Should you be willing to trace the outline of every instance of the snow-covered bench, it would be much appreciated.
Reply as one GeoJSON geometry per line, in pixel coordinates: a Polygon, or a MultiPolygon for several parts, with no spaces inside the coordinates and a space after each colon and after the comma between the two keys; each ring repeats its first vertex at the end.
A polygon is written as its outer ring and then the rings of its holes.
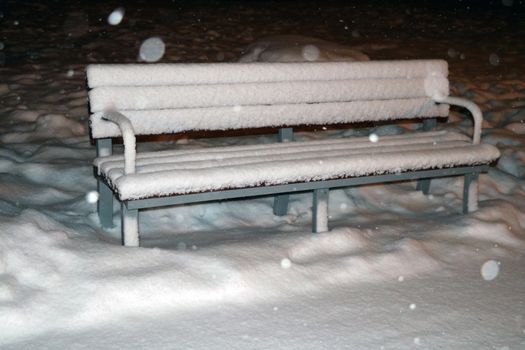
{"type": "Polygon", "coordinates": [[[499,157],[499,151],[493,146],[480,143],[482,115],[478,107],[467,100],[449,97],[447,62],[439,60],[402,61],[277,63],[160,64],[90,65],[87,69],[91,115],[91,134],[96,143],[98,156],[94,162],[99,185],[99,215],[102,227],[113,226],[113,194],[121,203],[123,245],[136,247],[139,243],[138,210],[144,208],[263,195],[275,195],[274,214],[286,215],[289,193],[313,190],[313,232],[328,230],[328,191],[332,188],[364,184],[417,179],[419,189],[428,194],[430,178],[457,175],[465,175],[463,212],[467,212],[477,204],[477,192],[469,196],[469,192],[479,173],[487,170],[490,163],[499,157]],[[171,150],[136,154],[136,135],[166,134],[197,130],[246,129],[275,126],[280,143],[206,148],[197,150],[171,150]],[[423,119],[423,129],[409,134],[380,137],[378,141],[364,137],[342,138],[293,143],[293,125],[322,125],[410,118],[423,119]],[[447,117],[450,104],[463,106],[472,113],[474,121],[473,138],[453,132],[431,131],[437,117],[447,117]],[[123,136],[124,155],[112,155],[112,140],[123,136]]]}

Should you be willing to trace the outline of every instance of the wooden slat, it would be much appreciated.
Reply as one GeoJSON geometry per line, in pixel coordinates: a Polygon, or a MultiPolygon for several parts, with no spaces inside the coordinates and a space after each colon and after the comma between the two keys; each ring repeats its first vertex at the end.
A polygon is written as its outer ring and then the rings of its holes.
{"type": "Polygon", "coordinates": [[[252,63],[218,63],[196,64],[106,64],[89,65],[87,69],[87,75],[89,87],[110,86],[143,86],[176,85],[213,84],[230,83],[256,83],[286,81],[339,80],[354,79],[395,78],[413,78],[437,75],[445,77],[449,74],[446,60],[404,60],[402,61],[341,62],[269,63],[262,62],[252,63]]]}
{"type": "MultiPolygon", "coordinates": [[[[427,98],[413,99],[362,101],[335,103],[301,104],[272,105],[268,106],[252,106],[176,109],[133,111],[121,111],[124,115],[130,119],[137,135],[146,135],[182,132],[190,130],[217,130],[304,125],[327,124],[335,124],[421,117],[448,116],[449,105],[438,105],[427,98]]],[[[93,138],[116,137],[121,135],[117,126],[113,123],[101,120],[103,113],[99,111],[91,116],[91,130],[93,138]]]]}
{"type": "Polygon", "coordinates": [[[354,80],[322,81],[233,84],[178,86],[135,87],[100,87],[93,89],[89,92],[91,111],[96,112],[110,110],[116,110],[120,112],[127,110],[136,110],[182,108],[260,105],[337,102],[368,100],[386,100],[431,97],[435,95],[448,96],[448,79],[436,77],[424,79],[420,78],[414,79],[399,78],[393,79],[376,79],[354,80]]]}

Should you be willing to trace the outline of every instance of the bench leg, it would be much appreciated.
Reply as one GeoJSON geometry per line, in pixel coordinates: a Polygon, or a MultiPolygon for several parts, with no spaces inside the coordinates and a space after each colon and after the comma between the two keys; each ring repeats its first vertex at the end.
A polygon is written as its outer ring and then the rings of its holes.
{"type": "MultiPolygon", "coordinates": [[[[274,197],[274,201],[273,210],[274,215],[282,216],[287,214],[288,210],[289,194],[282,194],[274,197]]],[[[293,141],[293,128],[280,128],[278,132],[278,142],[289,142],[293,141]]]]}
{"type": "Polygon", "coordinates": [[[97,206],[99,219],[102,227],[107,229],[113,227],[113,195],[112,191],[103,181],[99,179],[98,182],[98,188],[99,198],[97,206]]]}
{"type": "Polygon", "coordinates": [[[416,190],[421,190],[425,195],[429,194],[430,185],[431,183],[431,179],[418,179],[417,182],[416,190]]]}
{"type": "Polygon", "coordinates": [[[469,173],[464,175],[463,201],[463,214],[467,214],[476,211],[478,208],[478,173],[469,173]]]}
{"type": "Polygon", "coordinates": [[[329,189],[318,189],[313,191],[312,221],[312,231],[315,233],[328,232],[328,209],[329,193],[329,189]]]}
{"type": "Polygon", "coordinates": [[[429,131],[435,128],[437,124],[437,119],[435,118],[427,118],[423,120],[423,124],[422,127],[423,131],[429,131]]]}
{"type": "MultiPolygon", "coordinates": [[[[105,228],[113,228],[113,195],[112,191],[102,180],[98,179],[98,187],[99,199],[97,205],[99,219],[102,227],[105,228]]],[[[106,138],[104,139],[96,139],[96,147],[97,157],[108,156],[112,154],[112,138],[106,138]]]]}
{"type": "MultiPolygon", "coordinates": [[[[431,179],[418,179],[417,182],[416,190],[421,190],[425,195],[429,194],[431,179]]],[[[423,124],[422,127],[423,131],[430,131],[436,127],[437,123],[437,119],[435,118],[427,118],[423,120],[423,124]]]]}
{"type": "Polygon", "coordinates": [[[122,245],[130,247],[139,247],[138,214],[138,209],[129,210],[124,202],[121,205],[122,229],[122,245]]]}
{"type": "Polygon", "coordinates": [[[273,211],[274,215],[281,216],[287,215],[288,210],[289,196],[288,194],[281,194],[283,195],[278,195],[274,197],[273,211]]]}

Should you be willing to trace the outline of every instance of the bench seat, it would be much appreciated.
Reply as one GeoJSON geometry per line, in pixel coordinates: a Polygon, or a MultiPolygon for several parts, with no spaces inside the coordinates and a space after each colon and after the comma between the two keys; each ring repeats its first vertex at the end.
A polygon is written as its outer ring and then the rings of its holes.
{"type": "Polygon", "coordinates": [[[136,162],[136,173],[124,175],[124,159],[122,155],[95,158],[94,164],[99,175],[105,179],[121,201],[172,195],[299,182],[304,182],[390,173],[491,163],[499,157],[499,151],[493,146],[486,144],[472,144],[471,139],[459,133],[443,131],[434,131],[379,137],[377,142],[373,142],[367,137],[355,137],[297,142],[220,147],[192,150],[175,150],[137,153],[136,162]]]}

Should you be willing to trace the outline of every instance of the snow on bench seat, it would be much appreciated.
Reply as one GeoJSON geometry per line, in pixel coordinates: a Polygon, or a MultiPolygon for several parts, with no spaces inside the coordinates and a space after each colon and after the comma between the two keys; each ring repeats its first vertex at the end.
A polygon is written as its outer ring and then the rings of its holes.
{"type": "Polygon", "coordinates": [[[473,145],[468,137],[454,132],[437,131],[431,132],[380,137],[379,142],[371,142],[368,137],[345,138],[314,141],[242,146],[219,147],[196,150],[175,150],[139,153],[136,162],[136,173],[124,176],[124,156],[111,156],[97,158],[94,162],[99,174],[105,178],[121,200],[126,200],[227,189],[310,181],[438,168],[473,165],[491,162],[499,157],[499,151],[493,146],[485,144],[473,145]]]}

